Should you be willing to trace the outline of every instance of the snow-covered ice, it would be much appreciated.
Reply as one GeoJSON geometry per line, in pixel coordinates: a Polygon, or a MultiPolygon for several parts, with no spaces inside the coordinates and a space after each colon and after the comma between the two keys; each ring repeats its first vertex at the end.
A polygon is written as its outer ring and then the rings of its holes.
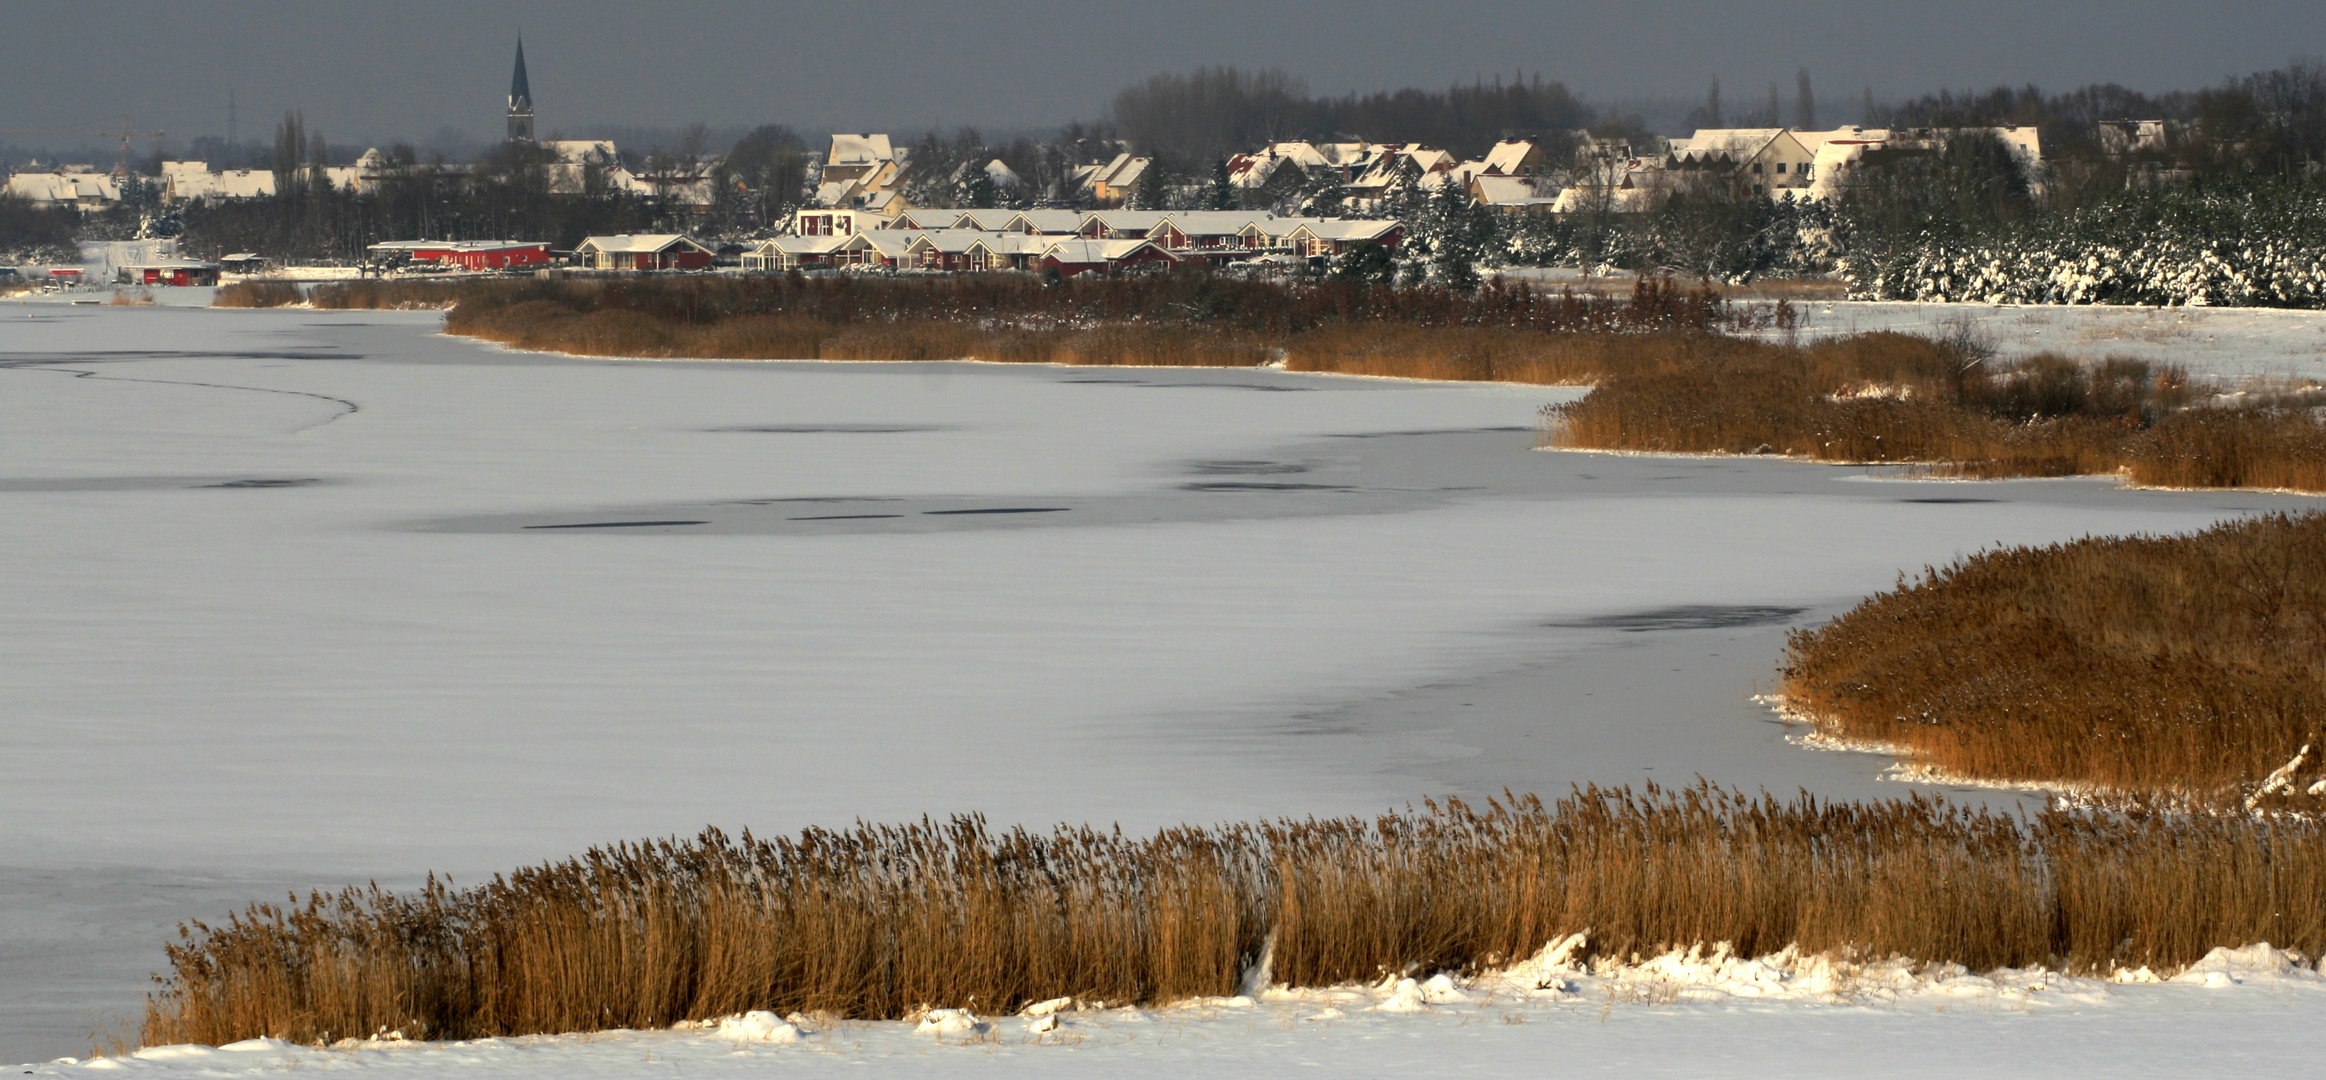
{"type": "MultiPolygon", "coordinates": [[[[1838,612],[1905,573],[1991,544],[2199,526],[2235,514],[2316,504],[2282,494],[2126,492],[2100,480],[1949,483],[1778,461],[1539,453],[1531,450],[1535,410],[1579,391],[1217,371],[588,361],[512,354],[434,335],[435,314],[0,305],[0,637],[8,713],[0,739],[0,1061],[84,1053],[91,1028],[129,1014],[175,918],[211,917],[283,890],[450,871],[461,880],[609,841],[722,826],[763,832],[976,809],[998,823],[1227,821],[1262,815],[1368,813],[1435,794],[1563,793],[1569,783],[1693,779],[1852,798],[1902,793],[1877,756],[1803,752],[1752,695],[1771,679],[1785,630],[1838,612]]],[[[1797,1004],[1540,1003],[1505,1023],[1495,997],[1417,975],[1411,1015],[1329,998],[1104,1019],[1064,1012],[1047,1048],[1016,1047],[1025,1018],[987,1018],[974,1046],[876,1025],[809,1030],[797,1047],[694,1030],[438,1047],[185,1051],[185,1070],[347,1061],[417,1072],[512,1075],[629,1068],[650,1054],[704,1073],[849,1059],[906,1069],[1174,1071],[1226,1054],[1286,1055],[1364,1074],[1454,1053],[1484,1063],[1649,1061],[1637,1040],[1702,1040],[1742,1072],[1781,1071],[1800,1040],[1953,1054],[1981,1039],[2057,1064],[2064,1045],[2133,1047],[2219,1020],[2259,1024],[2317,1012],[2308,990],[2133,985],[2045,1015],[2043,1037],[2001,1012],[1934,1021],[1919,999],[1814,1009],[1797,1004]],[[1094,1062],[1133,1030],[1145,1051],[1094,1062]]]]}

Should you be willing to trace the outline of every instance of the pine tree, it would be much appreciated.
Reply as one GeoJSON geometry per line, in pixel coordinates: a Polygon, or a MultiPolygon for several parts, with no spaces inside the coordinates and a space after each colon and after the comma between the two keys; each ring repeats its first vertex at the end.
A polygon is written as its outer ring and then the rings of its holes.
{"type": "Polygon", "coordinates": [[[1803,66],[1797,73],[1797,85],[1794,126],[1798,130],[1817,130],[1817,119],[1815,102],[1809,70],[1803,66]]]}
{"type": "Polygon", "coordinates": [[[1213,210],[1231,210],[1237,207],[1237,193],[1230,176],[1227,159],[1216,159],[1212,178],[1207,194],[1207,207],[1213,210]]]}

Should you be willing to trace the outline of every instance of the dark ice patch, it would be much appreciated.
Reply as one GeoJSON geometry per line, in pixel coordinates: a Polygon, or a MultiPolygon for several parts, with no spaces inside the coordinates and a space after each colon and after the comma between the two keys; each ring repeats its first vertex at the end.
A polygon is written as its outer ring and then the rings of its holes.
{"type": "Polygon", "coordinates": [[[1301,463],[1258,460],[1219,460],[1193,463],[1192,472],[1201,475],[1277,475],[1309,472],[1309,466],[1301,463]]]}
{"type": "Polygon", "coordinates": [[[903,514],[869,513],[867,514],[845,514],[802,516],[789,517],[785,520],[793,521],[823,521],[901,518],[903,514]]]}
{"type": "Polygon", "coordinates": [[[267,478],[245,479],[198,485],[203,488],[247,489],[285,488],[315,485],[322,482],[317,478],[299,478],[289,479],[267,478]]]}
{"type": "Polygon", "coordinates": [[[1924,498],[1910,498],[1899,500],[1904,503],[1913,504],[1950,505],[1995,503],[2001,500],[1985,498],[1959,497],[1928,497],[1924,498]]]}
{"type": "Polygon", "coordinates": [[[1034,514],[1057,512],[1064,512],[1070,509],[1061,507],[1005,507],[1003,508],[982,508],[923,511],[923,514],[937,516],[954,515],[1034,514]]]}
{"type": "Polygon", "coordinates": [[[953,429],[946,425],[845,423],[826,424],[766,425],[745,425],[708,428],[703,430],[712,433],[819,434],[887,434],[941,432],[953,429]]]}
{"type": "Polygon", "coordinates": [[[1545,624],[1557,628],[1597,629],[1639,633],[1665,631],[1730,628],[1786,622],[1805,611],[1800,607],[1741,605],[1681,605],[1642,611],[1595,616],[1579,620],[1545,624]]]}
{"type": "Polygon", "coordinates": [[[664,520],[662,521],[633,521],[599,522],[544,525],[531,525],[522,527],[531,530],[585,529],[704,525],[709,522],[698,520],[664,520]]]}
{"type": "Polygon", "coordinates": [[[1181,490],[1204,492],[1246,492],[1269,491],[1278,492],[1301,491],[1348,491],[1354,489],[1347,485],[1320,484],[1288,482],[1220,481],[1193,482],[1180,485],[1181,490]]]}

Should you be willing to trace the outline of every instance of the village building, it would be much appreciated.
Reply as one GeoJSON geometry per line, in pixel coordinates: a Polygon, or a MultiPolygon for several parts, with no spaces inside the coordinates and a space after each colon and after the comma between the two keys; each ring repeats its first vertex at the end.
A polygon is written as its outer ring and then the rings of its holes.
{"type": "Polygon", "coordinates": [[[1361,244],[1374,244],[1393,251],[1402,239],[1403,224],[1393,220],[1333,219],[1302,219],[1285,234],[1284,242],[1296,256],[1313,259],[1338,256],[1361,244]]]}
{"type": "Polygon", "coordinates": [[[142,263],[124,264],[115,268],[115,280],[117,284],[178,286],[213,286],[218,284],[222,266],[218,263],[174,259],[142,263]]]}
{"type": "Polygon", "coordinates": [[[592,269],[634,271],[675,270],[693,270],[708,267],[716,256],[713,251],[691,237],[681,234],[659,234],[589,236],[574,250],[592,269]]]}
{"type": "Polygon", "coordinates": [[[100,210],[118,203],[121,197],[120,182],[110,174],[95,172],[21,172],[8,177],[5,189],[6,195],[25,200],[40,208],[73,208],[87,210],[100,210]]]}
{"type": "Polygon", "coordinates": [[[549,265],[554,261],[550,245],[544,242],[505,241],[391,241],[371,245],[365,250],[374,264],[406,262],[473,271],[519,269],[549,265]]]}
{"type": "Polygon", "coordinates": [[[1169,269],[1180,260],[1146,238],[1101,240],[1085,239],[1059,241],[1048,246],[1036,266],[1043,272],[1054,271],[1065,278],[1088,273],[1112,274],[1134,269],[1169,269]]]}
{"type": "Polygon", "coordinates": [[[1141,179],[1145,177],[1152,163],[1150,158],[1137,156],[1126,152],[1119,154],[1109,162],[1077,170],[1074,178],[1078,193],[1099,205],[1118,206],[1127,200],[1141,179]]]}

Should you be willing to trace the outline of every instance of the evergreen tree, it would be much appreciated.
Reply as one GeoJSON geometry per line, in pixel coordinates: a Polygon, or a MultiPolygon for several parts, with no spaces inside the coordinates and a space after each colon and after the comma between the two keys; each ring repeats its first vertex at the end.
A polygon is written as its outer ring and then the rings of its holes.
{"type": "Polygon", "coordinates": [[[1238,201],[1237,192],[1230,176],[1227,159],[1216,159],[1211,182],[1207,190],[1206,206],[1212,210],[1236,210],[1238,201]]]}

